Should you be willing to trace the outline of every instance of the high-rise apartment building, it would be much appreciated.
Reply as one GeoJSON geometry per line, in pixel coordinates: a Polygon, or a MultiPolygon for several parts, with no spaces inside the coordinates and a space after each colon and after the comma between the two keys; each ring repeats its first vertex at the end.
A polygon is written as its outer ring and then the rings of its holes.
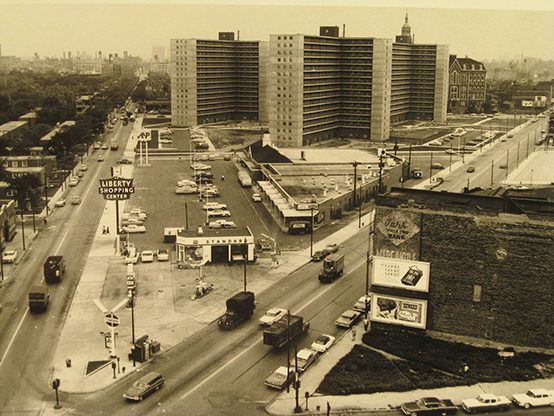
{"type": "Polygon", "coordinates": [[[390,89],[390,59],[392,44],[388,39],[339,37],[338,27],[320,27],[320,36],[280,34],[270,36],[270,132],[273,143],[285,147],[300,146],[335,137],[357,137],[374,140],[382,140],[388,138],[388,97],[390,89]]]}
{"type": "Polygon", "coordinates": [[[319,36],[280,34],[270,36],[270,134],[275,145],[290,147],[301,146],[331,138],[357,138],[372,141],[383,141],[389,138],[390,124],[412,119],[433,120],[441,122],[445,120],[448,89],[448,48],[443,45],[424,45],[414,44],[407,18],[396,41],[367,37],[339,37],[339,27],[321,27],[319,36]]]}
{"type": "Polygon", "coordinates": [[[446,119],[446,113],[448,94],[448,65],[449,61],[448,46],[431,44],[415,44],[407,14],[400,36],[396,36],[396,41],[392,46],[392,71],[390,112],[391,124],[396,124],[408,120],[431,120],[443,123],[446,119]]]}
{"type": "Polygon", "coordinates": [[[222,32],[217,40],[171,39],[171,92],[172,124],[176,126],[188,126],[226,120],[251,120],[266,122],[268,117],[267,108],[267,55],[268,51],[267,42],[235,40],[232,32],[222,32]]]}

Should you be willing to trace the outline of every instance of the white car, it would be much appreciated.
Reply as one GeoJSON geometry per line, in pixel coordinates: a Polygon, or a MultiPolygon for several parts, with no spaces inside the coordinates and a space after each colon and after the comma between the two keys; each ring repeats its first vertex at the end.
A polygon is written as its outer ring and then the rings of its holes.
{"type": "Polygon", "coordinates": [[[169,251],[166,249],[159,249],[157,252],[157,261],[168,261],[169,259],[169,251]]]}
{"type": "Polygon", "coordinates": [[[147,213],[147,212],[140,208],[134,208],[129,211],[131,215],[141,216],[141,215],[145,217],[146,218],[148,214],[147,213]]]}
{"type": "Polygon", "coordinates": [[[144,263],[149,262],[153,262],[154,260],[154,251],[152,250],[143,250],[141,254],[141,261],[144,263]]]}
{"type": "Polygon", "coordinates": [[[356,310],[356,311],[364,313],[365,312],[366,304],[366,299],[367,301],[368,312],[371,308],[371,295],[368,294],[361,297],[358,300],[354,305],[352,309],[356,310]]]}
{"type": "Polygon", "coordinates": [[[66,202],[66,200],[64,199],[60,199],[56,201],[55,206],[56,207],[61,207],[65,206],[66,202]]]}
{"type": "Polygon", "coordinates": [[[104,142],[101,146],[101,149],[104,150],[108,149],[108,145],[105,143],[104,142]]]}
{"type": "Polygon", "coordinates": [[[221,229],[236,228],[236,224],[232,221],[224,220],[215,220],[217,221],[209,222],[208,227],[210,228],[217,229],[221,229]]]}
{"type": "Polygon", "coordinates": [[[255,202],[261,202],[262,200],[261,195],[258,193],[254,193],[252,196],[252,200],[255,202]]]}
{"type": "Polygon", "coordinates": [[[206,164],[200,163],[194,163],[189,167],[192,169],[196,171],[206,171],[211,169],[211,166],[206,164]]]}
{"type": "Polygon", "coordinates": [[[157,140],[160,142],[158,143],[165,144],[172,144],[172,140],[167,138],[161,138],[157,140]]]}
{"type": "Polygon", "coordinates": [[[94,149],[96,150],[101,148],[101,144],[97,142],[95,142],[93,146],[94,149]]]}
{"type": "Polygon", "coordinates": [[[128,233],[142,233],[146,232],[146,227],[143,225],[129,224],[131,225],[123,226],[122,228],[123,232],[128,233]]]}
{"type": "Polygon", "coordinates": [[[265,381],[264,384],[269,387],[273,388],[280,389],[284,388],[287,384],[287,382],[294,380],[294,371],[291,367],[287,377],[287,370],[288,370],[286,366],[282,366],[276,369],[265,381]]]}
{"type": "Polygon", "coordinates": [[[74,205],[79,205],[81,203],[81,199],[79,195],[73,195],[71,199],[71,204],[74,205]]]}
{"type": "Polygon", "coordinates": [[[77,177],[73,177],[69,180],[68,185],[71,187],[77,186],[78,182],[79,184],[79,179],[77,177]]]}
{"type": "Polygon", "coordinates": [[[469,413],[487,412],[497,410],[507,410],[511,405],[511,401],[507,397],[503,396],[498,396],[491,394],[484,393],[474,398],[463,400],[461,405],[462,409],[469,413]]]}
{"type": "Polygon", "coordinates": [[[193,188],[198,186],[197,185],[194,181],[187,179],[182,179],[177,182],[177,186],[182,187],[186,186],[193,187],[193,188]]]}
{"type": "Polygon", "coordinates": [[[195,188],[187,186],[179,186],[175,188],[175,194],[179,195],[180,194],[194,194],[199,192],[198,189],[199,188],[195,188]]]}
{"type": "Polygon", "coordinates": [[[282,308],[272,308],[266,312],[264,316],[262,316],[259,320],[259,324],[263,326],[269,326],[280,319],[281,317],[286,316],[287,312],[287,310],[282,308]]]}
{"type": "Polygon", "coordinates": [[[88,170],[88,166],[86,164],[82,163],[79,167],[80,172],[81,171],[85,171],[88,170]]]}
{"type": "Polygon", "coordinates": [[[97,160],[99,162],[101,162],[105,160],[105,156],[103,154],[99,154],[101,155],[98,155],[97,160]]]}
{"type": "Polygon", "coordinates": [[[299,374],[304,371],[317,359],[318,353],[310,348],[305,348],[297,352],[296,359],[296,364],[295,362],[295,358],[293,357],[290,362],[290,366],[294,369],[296,365],[299,374]]]}
{"type": "Polygon", "coordinates": [[[333,344],[335,340],[335,337],[325,334],[321,334],[323,335],[318,336],[315,341],[311,344],[311,349],[316,351],[322,353],[326,352],[333,344]]]}
{"type": "Polygon", "coordinates": [[[208,216],[219,217],[230,217],[231,215],[230,211],[226,210],[218,209],[214,210],[209,210],[208,212],[208,216]]]}
{"type": "Polygon", "coordinates": [[[203,209],[206,210],[222,210],[227,209],[227,205],[225,204],[220,203],[216,202],[208,202],[203,205],[203,209]]]}
{"type": "Polygon", "coordinates": [[[131,218],[134,218],[139,219],[144,221],[147,219],[147,215],[145,213],[135,214],[137,213],[132,214],[128,212],[121,214],[121,219],[123,220],[131,218]]]}
{"type": "Polygon", "coordinates": [[[128,217],[124,219],[122,219],[121,224],[125,226],[133,224],[136,225],[142,225],[144,224],[144,220],[140,218],[136,217],[128,217]]]}
{"type": "Polygon", "coordinates": [[[14,263],[17,257],[17,251],[15,250],[5,250],[2,256],[2,263],[14,263]]]}
{"type": "Polygon", "coordinates": [[[548,390],[540,388],[535,389],[529,389],[526,393],[522,394],[514,394],[512,401],[517,405],[523,407],[527,409],[531,407],[548,406],[554,406],[554,390],[548,390]]]}

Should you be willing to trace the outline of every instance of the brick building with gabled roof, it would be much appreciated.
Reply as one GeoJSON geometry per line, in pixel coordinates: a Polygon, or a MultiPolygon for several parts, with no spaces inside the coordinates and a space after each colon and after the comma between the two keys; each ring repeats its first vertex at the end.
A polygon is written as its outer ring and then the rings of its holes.
{"type": "Polygon", "coordinates": [[[482,63],[468,57],[460,58],[455,55],[450,55],[449,60],[449,83],[448,106],[448,111],[454,113],[477,113],[482,112],[485,100],[486,88],[486,68],[482,63]]]}

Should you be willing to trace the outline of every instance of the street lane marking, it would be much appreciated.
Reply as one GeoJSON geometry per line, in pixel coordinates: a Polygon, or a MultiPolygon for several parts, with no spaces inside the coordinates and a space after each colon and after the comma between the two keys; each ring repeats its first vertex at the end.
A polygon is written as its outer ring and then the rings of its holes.
{"type": "MultiPolygon", "coordinates": [[[[229,366],[240,358],[261,342],[261,340],[257,340],[240,353],[227,362],[221,366],[214,372],[204,379],[195,385],[195,386],[180,397],[181,401],[187,397],[224,370],[229,366]]],[[[329,291],[329,290],[334,289],[334,285],[329,285],[329,287],[323,291],[317,296],[306,303],[302,306],[293,314],[297,314],[304,309],[313,302],[329,291]]],[[[347,275],[358,269],[361,265],[366,263],[365,259],[357,264],[347,275]]]]}
{"type": "Polygon", "coordinates": [[[100,167],[99,169],[97,169],[95,174],[89,185],[86,190],[81,202],[81,203],[77,209],[77,213],[78,213],[83,205],[84,201],[88,195],[90,189],[95,182],[98,175],[100,171],[100,167]]]}
{"type": "Polygon", "coordinates": [[[0,367],[1,367],[17,335],[26,316],[29,311],[28,305],[17,327],[15,332],[12,337],[0,361],[0,367]]]}

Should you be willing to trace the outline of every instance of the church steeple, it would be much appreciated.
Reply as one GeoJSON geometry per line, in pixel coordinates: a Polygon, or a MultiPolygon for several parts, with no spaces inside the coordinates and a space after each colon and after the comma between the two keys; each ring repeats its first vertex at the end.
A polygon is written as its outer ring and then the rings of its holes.
{"type": "Polygon", "coordinates": [[[396,42],[399,43],[413,43],[413,38],[411,32],[411,28],[408,22],[408,14],[406,11],[405,20],[405,21],[402,27],[400,36],[396,36],[396,42]]]}

